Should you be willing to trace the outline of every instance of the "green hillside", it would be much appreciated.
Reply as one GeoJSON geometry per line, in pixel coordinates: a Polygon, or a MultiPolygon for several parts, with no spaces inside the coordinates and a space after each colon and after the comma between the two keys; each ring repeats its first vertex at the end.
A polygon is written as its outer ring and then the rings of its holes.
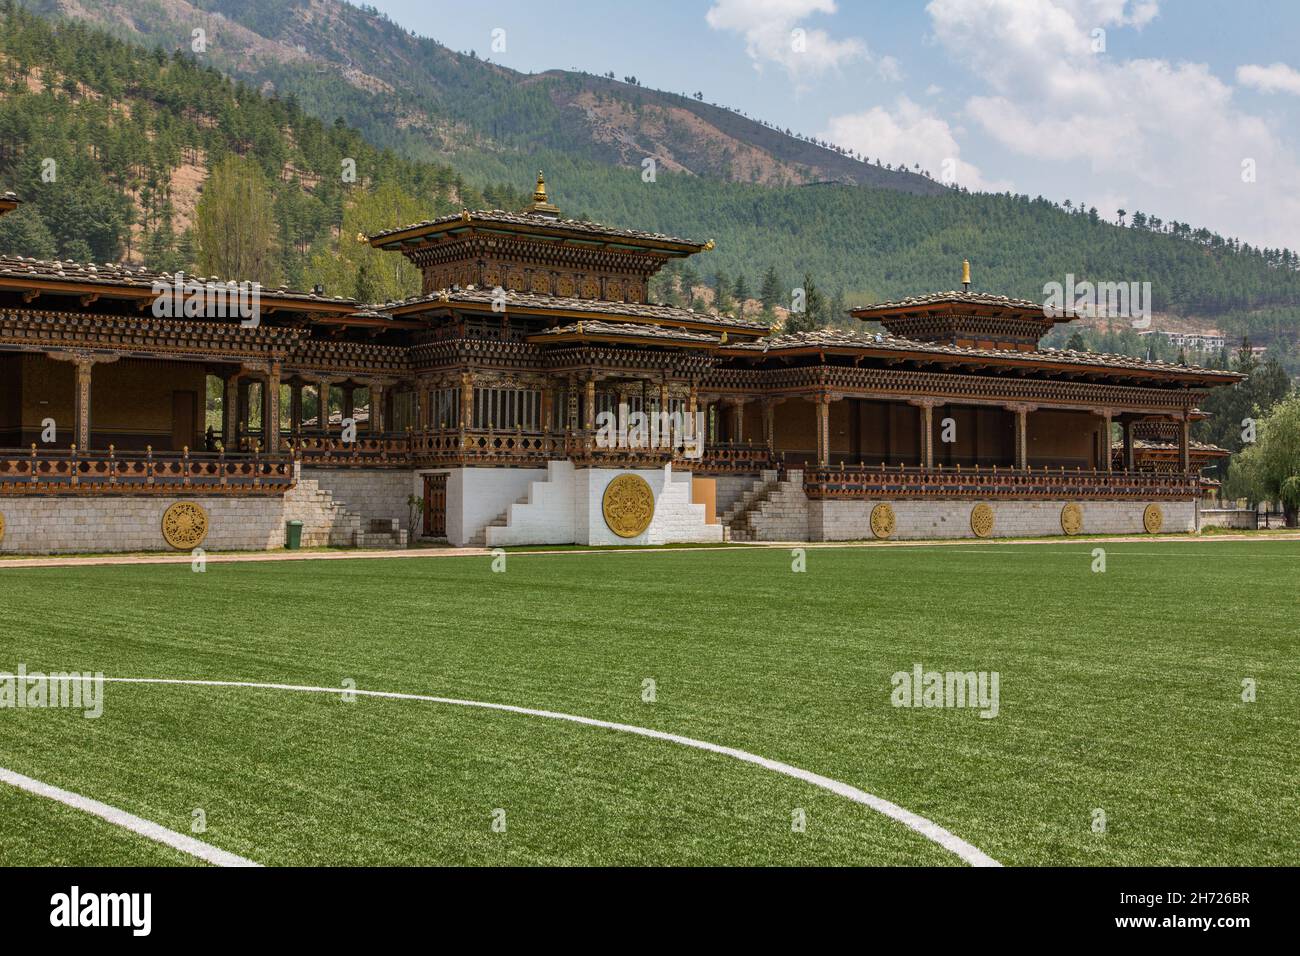
{"type": "MultiPolygon", "coordinates": [[[[21,13],[5,0],[0,38],[0,180],[29,202],[0,227],[0,245],[29,254],[141,261],[169,268],[195,260],[187,231],[205,173],[226,155],[247,155],[261,167],[275,191],[283,280],[302,286],[322,279],[321,261],[336,247],[349,198],[385,182],[403,199],[392,208],[427,215],[468,206],[519,206],[539,165],[545,168],[554,198],[568,215],[716,240],[717,248],[690,265],[702,283],[721,271],[754,294],[771,268],[785,293],[811,275],[832,306],[851,305],[955,286],[962,257],[971,259],[976,288],[1040,299],[1044,283],[1066,279],[1151,282],[1154,309],[1291,351],[1300,328],[1300,258],[1288,250],[1261,250],[1186,224],[1135,212],[1123,227],[1043,198],[965,193],[918,176],[868,165],[705,103],[693,104],[710,131],[765,162],[770,182],[741,182],[685,134],[666,126],[657,143],[680,162],[662,162],[652,183],[643,180],[641,163],[612,153],[575,124],[568,96],[593,93],[623,101],[632,115],[679,96],[574,73],[525,76],[406,33],[380,16],[329,0],[265,4],[212,0],[208,51],[196,59],[178,25],[197,8],[181,0],[37,5],[54,20],[21,13]],[[805,180],[814,173],[834,178],[849,168],[875,170],[887,188],[805,180]],[[41,180],[41,161],[54,156],[64,172],[56,189],[41,180]],[[344,184],[337,172],[344,157],[356,158],[360,183],[344,184]],[[366,66],[364,79],[337,66],[342,61],[366,66]]],[[[1129,334],[1085,333],[1084,344],[1131,351],[1148,347],[1129,334]]],[[[355,270],[341,280],[325,270],[334,291],[357,295],[355,270]]],[[[382,209],[370,209],[356,220],[386,222],[382,209]]]]}

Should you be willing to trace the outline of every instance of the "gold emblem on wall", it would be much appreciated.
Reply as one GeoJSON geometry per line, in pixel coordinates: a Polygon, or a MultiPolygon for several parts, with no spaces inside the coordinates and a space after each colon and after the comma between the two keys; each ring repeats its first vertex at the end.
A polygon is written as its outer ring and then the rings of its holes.
{"type": "Polygon", "coordinates": [[[199,546],[207,536],[209,528],[209,517],[204,508],[194,502],[182,501],[170,506],[165,512],[162,519],[162,532],[164,539],[169,546],[178,550],[191,550],[199,546]]]}
{"type": "Polygon", "coordinates": [[[971,510],[970,523],[972,531],[976,536],[981,538],[989,536],[993,530],[995,522],[994,510],[987,504],[979,503],[971,510]]]}
{"type": "Polygon", "coordinates": [[[1159,505],[1155,504],[1150,504],[1145,509],[1143,515],[1143,525],[1145,530],[1149,533],[1155,534],[1159,532],[1163,525],[1163,512],[1159,505]]]}
{"type": "Polygon", "coordinates": [[[1060,522],[1063,532],[1068,535],[1078,534],[1082,530],[1083,520],[1083,513],[1081,507],[1074,503],[1069,503],[1063,506],[1060,517],[1060,522]]]}
{"type": "Polygon", "coordinates": [[[877,538],[888,538],[895,532],[896,520],[892,506],[886,503],[876,504],[872,511],[870,517],[870,525],[873,535],[877,538]]]}
{"type": "Polygon", "coordinates": [[[616,477],[608,484],[603,495],[602,508],[605,521],[610,530],[619,537],[626,538],[636,537],[644,532],[650,524],[654,514],[655,505],[653,491],[647,482],[638,475],[624,474],[616,477]]]}

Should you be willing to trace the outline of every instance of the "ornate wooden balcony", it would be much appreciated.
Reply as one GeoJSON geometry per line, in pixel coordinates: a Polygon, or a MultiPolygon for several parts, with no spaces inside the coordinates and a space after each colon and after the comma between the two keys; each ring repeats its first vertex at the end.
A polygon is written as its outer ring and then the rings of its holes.
{"type": "Polygon", "coordinates": [[[999,467],[925,469],[916,467],[867,465],[807,469],[804,473],[804,492],[813,499],[925,498],[1092,499],[1190,499],[1200,496],[1200,479],[1197,475],[1116,471],[1112,472],[1048,467],[1021,469],[999,467]]]}
{"type": "Polygon", "coordinates": [[[108,450],[42,449],[34,445],[29,449],[0,450],[0,495],[81,495],[85,494],[132,495],[278,495],[294,486],[296,479],[292,455],[202,453],[162,451],[116,451],[111,445],[108,450]]]}
{"type": "Polygon", "coordinates": [[[774,457],[765,446],[723,443],[707,445],[703,456],[695,459],[668,448],[627,449],[598,447],[594,433],[583,430],[556,431],[476,429],[435,429],[357,438],[356,442],[346,443],[335,437],[302,437],[286,441],[287,447],[307,465],[317,467],[391,467],[414,468],[457,467],[544,467],[549,460],[569,460],[586,467],[633,468],[661,467],[671,461],[679,468],[703,474],[734,473],[754,473],[773,467],[774,457]]]}

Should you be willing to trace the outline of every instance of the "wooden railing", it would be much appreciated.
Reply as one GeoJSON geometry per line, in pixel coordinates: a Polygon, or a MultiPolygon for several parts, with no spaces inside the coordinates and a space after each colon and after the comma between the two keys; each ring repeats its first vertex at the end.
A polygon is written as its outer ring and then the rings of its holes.
{"type": "Polygon", "coordinates": [[[1022,469],[996,467],[927,469],[914,467],[869,465],[832,468],[811,468],[804,471],[804,489],[808,497],[816,499],[915,498],[956,498],[1073,499],[1156,498],[1189,499],[1200,496],[1200,479],[1195,475],[1116,471],[1112,472],[1049,467],[1022,469]]]}
{"type": "Polygon", "coordinates": [[[293,457],[287,454],[226,455],[222,453],[135,451],[118,451],[111,446],[107,450],[41,449],[34,445],[27,449],[0,450],[0,495],[57,494],[191,494],[220,495],[279,494],[293,487],[296,481],[293,457]]]}

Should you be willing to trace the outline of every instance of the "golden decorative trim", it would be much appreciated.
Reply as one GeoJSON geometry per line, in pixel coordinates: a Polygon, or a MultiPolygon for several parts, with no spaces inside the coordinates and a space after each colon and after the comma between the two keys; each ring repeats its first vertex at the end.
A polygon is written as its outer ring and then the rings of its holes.
{"type": "Polygon", "coordinates": [[[648,483],[637,474],[624,474],[616,477],[608,484],[603,494],[602,509],[606,524],[613,533],[622,538],[631,538],[642,534],[649,526],[654,516],[655,504],[653,492],[648,483]]]}
{"type": "Polygon", "coordinates": [[[876,504],[870,515],[870,525],[873,535],[877,538],[887,538],[893,535],[896,527],[896,518],[891,505],[887,503],[876,504]]]}
{"type": "Polygon", "coordinates": [[[1082,530],[1083,522],[1083,514],[1082,509],[1077,503],[1068,503],[1061,509],[1060,520],[1062,531],[1067,535],[1076,535],[1082,530]]]}
{"type": "Polygon", "coordinates": [[[0,542],[2,542],[4,537],[5,529],[5,520],[3,512],[0,512],[0,542]]]}
{"type": "Polygon", "coordinates": [[[987,504],[981,503],[974,506],[970,516],[970,524],[972,532],[978,537],[982,538],[987,537],[992,533],[995,523],[995,515],[993,509],[987,504]]]}
{"type": "Polygon", "coordinates": [[[1156,504],[1150,504],[1145,509],[1143,513],[1143,526],[1146,532],[1153,534],[1158,533],[1161,529],[1163,525],[1163,513],[1161,507],[1156,504]]]}
{"type": "Polygon", "coordinates": [[[188,501],[181,501],[173,504],[164,512],[161,523],[163,538],[170,547],[179,550],[192,550],[200,546],[207,536],[209,529],[209,516],[205,509],[196,503],[188,501]]]}

